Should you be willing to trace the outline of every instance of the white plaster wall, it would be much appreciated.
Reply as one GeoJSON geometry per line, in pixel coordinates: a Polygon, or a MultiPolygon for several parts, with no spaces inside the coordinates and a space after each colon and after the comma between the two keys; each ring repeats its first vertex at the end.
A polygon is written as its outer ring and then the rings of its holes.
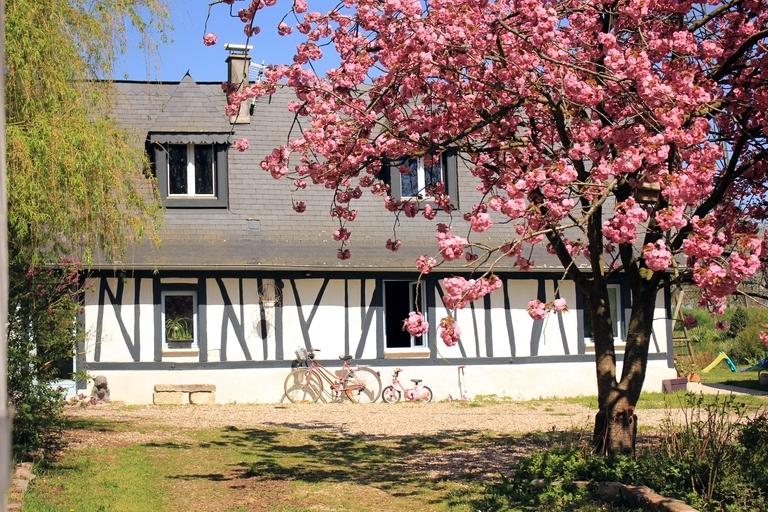
{"type": "MultiPolygon", "coordinates": [[[[505,284],[509,294],[512,327],[515,339],[516,357],[522,357],[530,355],[530,340],[533,322],[527,311],[527,305],[530,300],[536,298],[538,289],[538,280],[526,280],[508,279],[505,284]]],[[[504,306],[504,297],[502,288],[491,293],[491,303],[492,313],[491,317],[493,337],[493,357],[508,357],[512,356],[504,306]]]]}
{"type": "MultiPolygon", "coordinates": [[[[340,355],[344,355],[344,323],[345,319],[344,308],[344,280],[331,280],[326,287],[317,310],[308,329],[311,346],[320,350],[322,359],[334,359],[340,355]]],[[[303,347],[305,343],[299,315],[299,307],[296,302],[291,284],[286,281],[283,293],[283,328],[284,352],[288,358],[296,348],[303,347]]],[[[314,305],[315,300],[323,284],[323,279],[302,279],[295,281],[301,304],[301,309],[305,322],[309,321],[314,305]]],[[[350,331],[350,345],[354,344],[351,339],[359,338],[359,332],[350,331]]],[[[359,297],[349,294],[350,303],[359,303],[359,297]]],[[[359,308],[355,316],[359,319],[359,308]]],[[[375,358],[375,342],[373,354],[375,358]]]]}
{"type": "Polygon", "coordinates": [[[654,315],[652,337],[649,350],[649,353],[662,353],[667,352],[671,348],[670,344],[671,320],[667,319],[667,316],[664,290],[660,290],[657,295],[656,304],[654,311],[654,315]]]}
{"type": "MultiPolygon", "coordinates": [[[[101,361],[118,362],[128,362],[133,360],[117,320],[115,309],[109,300],[109,295],[105,293],[101,335],[101,361]]],[[[140,328],[139,332],[141,360],[152,360],[154,343],[154,312],[151,279],[142,279],[140,287],[140,328]]],[[[84,340],[86,361],[94,361],[99,304],[100,278],[86,279],[86,288],[84,300],[84,340]]],[[[122,301],[119,310],[131,344],[135,343],[134,336],[134,320],[135,310],[134,305],[135,283],[134,279],[125,279],[122,301]]],[[[108,278],[107,282],[113,294],[116,294],[118,278],[108,278]]]]}
{"type": "MultiPolygon", "coordinates": [[[[375,308],[368,308],[372,300],[376,282],[373,278],[365,280],[365,308],[360,308],[360,298],[362,291],[362,284],[360,279],[353,279],[348,281],[349,313],[349,354],[355,355],[356,351],[361,340],[364,345],[361,359],[376,359],[376,338],[377,320],[375,308]],[[364,319],[363,316],[367,313],[369,309],[372,316],[370,326],[367,333],[363,336],[364,319]]],[[[343,342],[343,323],[341,329],[341,336],[343,342]]]]}
{"type": "MultiPolygon", "coordinates": [[[[289,368],[269,369],[189,370],[161,371],[104,371],[97,374],[107,376],[112,400],[133,404],[151,404],[154,384],[216,384],[216,403],[276,403],[282,401],[284,381],[289,372],[289,368]]],[[[594,363],[590,362],[574,363],[544,363],[511,365],[472,365],[465,368],[465,387],[471,398],[480,395],[494,395],[522,400],[546,397],[585,396],[596,396],[596,387],[594,375],[594,363]]],[[[450,396],[459,397],[458,372],[456,365],[404,367],[400,377],[401,381],[408,383],[410,378],[422,378],[424,384],[432,389],[436,400],[444,400],[450,396]]],[[[674,369],[667,368],[667,361],[649,361],[644,387],[645,391],[661,391],[661,380],[675,377],[674,369]]],[[[391,380],[392,367],[379,367],[383,387],[391,380]]]]}

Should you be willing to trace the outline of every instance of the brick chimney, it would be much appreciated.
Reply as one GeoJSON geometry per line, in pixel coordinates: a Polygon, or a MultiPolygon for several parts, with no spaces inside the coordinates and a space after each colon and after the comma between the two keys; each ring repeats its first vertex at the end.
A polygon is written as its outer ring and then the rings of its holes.
{"type": "MultiPolygon", "coordinates": [[[[249,53],[253,46],[249,45],[235,44],[228,43],[224,45],[225,50],[229,51],[229,55],[226,60],[228,67],[228,81],[234,89],[239,92],[245,89],[249,85],[248,74],[251,61],[249,53]]],[[[250,123],[250,102],[246,101],[241,103],[238,116],[230,116],[230,123],[235,124],[246,124],[250,123]]]]}

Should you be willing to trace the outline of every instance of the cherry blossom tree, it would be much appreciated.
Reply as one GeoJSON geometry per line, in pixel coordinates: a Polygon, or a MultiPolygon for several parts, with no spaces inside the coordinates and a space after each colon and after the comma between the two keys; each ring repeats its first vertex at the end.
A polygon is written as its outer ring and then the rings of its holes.
{"type": "MultiPolygon", "coordinates": [[[[768,7],[765,0],[347,0],[329,8],[321,1],[296,0],[280,4],[289,11],[276,28],[279,34],[302,33],[293,63],[268,68],[264,81],[244,87],[228,86],[228,114],[237,114],[240,101],[272,94],[279,86],[292,88],[297,98],[288,107],[302,127],[288,143],[270,153],[260,166],[276,178],[289,178],[299,190],[309,182],[332,190],[330,214],[338,221],[339,258],[347,258],[356,212],[353,205],[366,191],[382,197],[383,207],[397,214],[435,218],[438,209],[451,213],[452,202],[441,182],[428,191],[436,206],[394,199],[383,180],[382,163],[407,155],[432,155],[451,149],[463,157],[483,199],[463,213],[471,233],[499,230],[506,242],[490,248],[457,235],[461,221],[435,226],[440,259],[423,256],[414,264],[425,274],[446,260],[473,259],[482,249],[482,277],[471,281],[458,276],[444,280],[448,305],[459,308],[499,287],[493,265],[508,257],[522,271],[531,267],[529,247],[541,243],[560,260],[565,276],[585,292],[593,332],[599,405],[595,426],[595,448],[604,453],[633,450],[636,427],[635,409],[645,375],[655,302],[665,280],[694,282],[701,290],[703,304],[722,312],[727,297],[762,267],[767,246],[761,225],[765,219],[768,136],[768,7]],[[607,281],[620,272],[632,292],[623,368],[618,376],[607,281]],[[331,51],[338,55],[339,65],[322,77],[313,71],[312,63],[331,51]]],[[[277,4],[276,0],[221,0],[243,23],[246,37],[259,33],[259,10],[277,4]]],[[[545,304],[533,300],[528,311],[535,319],[566,307],[564,300],[545,304]]],[[[460,336],[452,317],[441,320],[441,338],[450,345],[460,336]]],[[[422,333],[426,326],[417,310],[406,320],[406,327],[422,333]]],[[[388,240],[387,247],[397,251],[400,240],[388,240]]]]}

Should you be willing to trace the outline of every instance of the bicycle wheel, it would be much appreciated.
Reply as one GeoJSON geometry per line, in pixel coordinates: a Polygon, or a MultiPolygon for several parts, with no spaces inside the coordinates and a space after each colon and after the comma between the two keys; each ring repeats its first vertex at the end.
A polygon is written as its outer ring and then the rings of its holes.
{"type": "Polygon", "coordinates": [[[392,403],[399,402],[401,398],[401,391],[394,389],[392,385],[385,387],[382,391],[381,397],[384,402],[388,403],[392,403]]]}
{"type": "Polygon", "coordinates": [[[422,391],[420,399],[420,401],[429,402],[433,401],[432,400],[433,396],[432,390],[427,386],[422,386],[422,391]]]}
{"type": "Polygon", "coordinates": [[[359,367],[356,369],[351,369],[345,379],[343,384],[346,395],[349,400],[356,403],[370,403],[374,402],[379,398],[381,391],[381,381],[377,372],[367,367],[359,367]]]}
{"type": "Polygon", "coordinates": [[[286,378],[284,385],[284,390],[286,398],[292,403],[312,403],[317,402],[322,393],[322,383],[320,377],[304,368],[300,368],[292,371],[286,378]]]}

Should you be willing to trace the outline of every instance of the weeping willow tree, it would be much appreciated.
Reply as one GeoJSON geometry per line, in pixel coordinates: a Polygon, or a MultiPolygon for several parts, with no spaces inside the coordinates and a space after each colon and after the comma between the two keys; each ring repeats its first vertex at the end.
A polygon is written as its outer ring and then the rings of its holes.
{"type": "Polygon", "coordinates": [[[87,263],[96,253],[115,258],[131,242],[145,236],[156,237],[159,207],[141,146],[108,117],[112,88],[103,78],[111,76],[113,61],[125,43],[128,30],[133,26],[150,48],[154,36],[163,36],[166,9],[164,0],[5,0],[6,41],[7,161],[9,270],[9,399],[15,408],[14,445],[17,456],[42,449],[59,416],[58,398],[47,385],[57,374],[56,361],[73,356],[77,333],[72,324],[79,307],[77,299],[79,261],[87,263]]]}

